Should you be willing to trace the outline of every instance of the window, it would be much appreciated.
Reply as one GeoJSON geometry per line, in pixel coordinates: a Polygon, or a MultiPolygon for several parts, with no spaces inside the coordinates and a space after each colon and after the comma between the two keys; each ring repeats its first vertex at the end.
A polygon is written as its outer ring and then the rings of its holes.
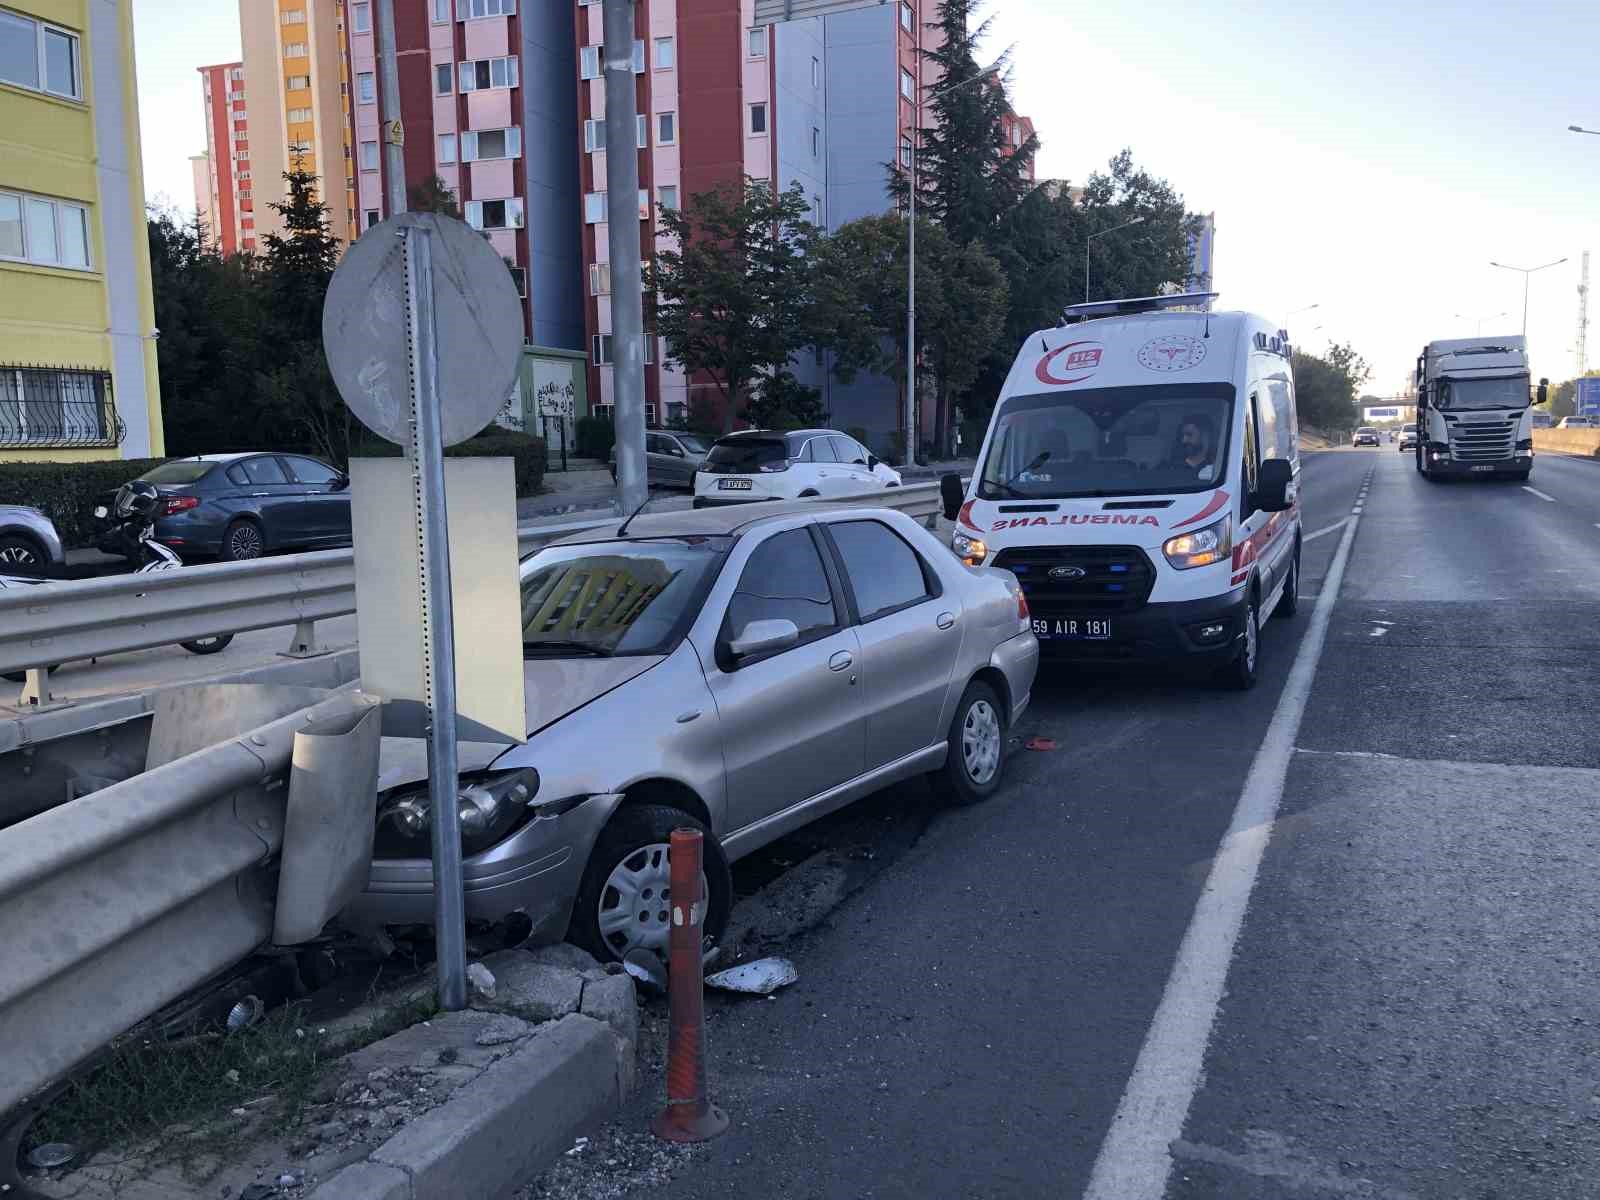
{"type": "Polygon", "coordinates": [[[591,153],[605,149],[605,120],[597,120],[587,119],[584,121],[585,151],[591,153]]]}
{"type": "Polygon", "coordinates": [[[371,29],[370,3],[356,3],[351,5],[352,29],[354,33],[369,33],[371,29]]]}
{"type": "Polygon", "coordinates": [[[610,276],[609,263],[602,262],[590,264],[589,269],[590,295],[602,295],[610,293],[610,276]]]}
{"type": "Polygon", "coordinates": [[[592,359],[595,365],[608,365],[613,363],[613,338],[611,334],[594,334],[592,338],[592,359]]]}
{"type": "Polygon", "coordinates": [[[370,209],[365,211],[364,227],[369,229],[378,224],[381,218],[379,210],[374,209],[370,209]]]}
{"type": "Polygon", "coordinates": [[[310,88],[310,79],[309,75],[293,75],[286,78],[286,88],[289,90],[301,90],[310,88]]]}
{"type": "Polygon", "coordinates": [[[503,57],[461,63],[458,77],[460,91],[467,92],[497,88],[518,86],[518,60],[514,57],[503,57]]]}
{"type": "Polygon", "coordinates": [[[750,104],[749,109],[749,132],[753,135],[759,135],[766,134],[768,130],[768,112],[766,102],[750,104]]]}
{"type": "Polygon", "coordinates": [[[815,57],[811,57],[811,81],[813,89],[820,88],[821,84],[821,73],[820,60],[815,57]]]}
{"type": "Polygon", "coordinates": [[[901,1],[899,14],[900,24],[903,29],[909,32],[914,30],[914,16],[911,4],[901,1]]]}
{"type": "Polygon", "coordinates": [[[0,81],[73,99],[82,99],[79,57],[79,36],[67,30],[0,9],[0,81]]]}
{"type": "Polygon", "coordinates": [[[524,221],[523,200],[513,199],[470,201],[466,204],[465,217],[467,223],[480,230],[493,229],[514,229],[523,227],[524,221]]]}
{"type": "Polygon", "coordinates": [[[916,96],[915,81],[911,73],[901,67],[900,72],[900,95],[907,100],[914,101],[916,96]]]}
{"type": "Polygon", "coordinates": [[[679,188],[675,185],[666,185],[659,188],[659,206],[664,211],[675,211],[679,208],[678,199],[679,188]]]}
{"type": "Polygon", "coordinates": [[[657,144],[663,146],[676,144],[675,112],[663,112],[657,114],[657,144]]]}
{"type": "Polygon", "coordinates": [[[85,269],[90,267],[90,235],[87,209],[77,204],[21,194],[0,192],[0,257],[45,265],[85,269]]]}
{"type": "Polygon", "coordinates": [[[450,0],[432,0],[432,19],[434,23],[448,23],[451,18],[451,7],[450,0]]]}
{"type": "Polygon", "coordinates": [[[281,12],[280,20],[283,25],[305,24],[305,12],[301,10],[286,11],[281,12]]]}
{"type": "Polygon", "coordinates": [[[649,118],[647,114],[636,114],[636,134],[637,148],[642,150],[647,148],[649,144],[649,118]]]}
{"type": "Polygon", "coordinates": [[[656,70],[661,71],[671,70],[675,68],[675,39],[671,37],[655,39],[654,45],[655,53],[654,65],[656,70]]]}
{"type": "Polygon", "coordinates": [[[438,138],[438,161],[441,165],[446,164],[452,164],[456,162],[456,134],[440,134],[438,138]]]}
{"type": "Polygon", "coordinates": [[[838,458],[833,448],[831,439],[824,437],[816,437],[809,441],[802,456],[802,461],[808,461],[814,463],[838,463],[838,458]]]}
{"type": "Polygon", "coordinates": [[[597,79],[602,75],[601,54],[602,47],[598,45],[591,45],[580,48],[580,77],[585,80],[597,79]]]}
{"type": "Polygon", "coordinates": [[[379,166],[379,146],[377,141],[365,141],[360,144],[361,166],[363,170],[377,170],[379,166]]]}
{"type": "Polygon", "coordinates": [[[607,201],[605,192],[590,192],[585,195],[584,202],[585,220],[587,224],[596,224],[605,222],[607,218],[607,201]]]}
{"type": "Polygon", "coordinates": [[[511,275],[519,297],[527,298],[527,284],[525,268],[514,266],[508,266],[511,275]]]}
{"type": "Polygon", "coordinates": [[[110,372],[37,368],[8,365],[0,368],[0,446],[72,446],[116,445],[117,435],[110,372]]]}
{"type": "Polygon", "coordinates": [[[284,46],[282,55],[286,58],[307,57],[307,47],[305,43],[289,43],[284,46]]]}
{"type": "Polygon", "coordinates": [[[651,208],[649,191],[641,187],[638,191],[638,218],[642,221],[648,219],[651,214],[651,208]]]}
{"type": "Polygon", "coordinates": [[[436,95],[451,95],[454,90],[454,69],[452,63],[436,64],[436,95]]]}
{"type": "Polygon", "coordinates": [[[462,162],[503,159],[512,159],[520,157],[520,127],[510,127],[506,129],[474,131],[466,131],[460,134],[460,158],[462,162]]]}
{"type": "Polygon", "coordinates": [[[244,81],[244,72],[242,67],[236,67],[231,69],[229,76],[233,81],[244,81]]]}
{"type": "Polygon", "coordinates": [[[340,478],[340,474],[332,468],[314,459],[287,456],[283,459],[295,481],[308,485],[325,486],[333,484],[340,478]]]}
{"type": "Polygon", "coordinates": [[[802,643],[832,632],[838,621],[830,585],[812,537],[806,529],[794,529],[773,535],[755,549],[745,567],[728,609],[723,636],[731,639],[753,621],[779,619],[792,621],[799,630],[802,643]]]}
{"type": "Polygon", "coordinates": [[[285,484],[290,482],[275,457],[258,456],[245,460],[241,465],[251,485],[264,485],[285,484]]]}
{"type": "Polygon", "coordinates": [[[912,165],[912,142],[910,137],[903,134],[900,138],[900,163],[902,167],[909,169],[912,165]]]}
{"type": "Polygon", "coordinates": [[[814,195],[812,199],[811,211],[812,215],[811,219],[813,224],[820,227],[824,225],[824,212],[823,201],[821,197],[814,195]]]}
{"type": "Polygon", "coordinates": [[[767,33],[764,27],[749,29],[748,46],[749,56],[753,58],[765,58],[767,53],[767,33]]]}
{"type": "Polygon", "coordinates": [[[844,563],[849,585],[861,620],[868,621],[920,602],[930,597],[921,560],[910,546],[883,523],[871,519],[833,523],[827,527],[844,563]]]}
{"type": "Polygon", "coordinates": [[[366,104],[376,103],[375,87],[375,74],[370,72],[357,74],[357,94],[358,102],[366,104]]]}
{"type": "Polygon", "coordinates": [[[821,134],[819,127],[813,127],[811,131],[811,152],[814,158],[820,157],[821,134]]]}
{"type": "Polygon", "coordinates": [[[465,0],[463,7],[469,10],[468,15],[472,18],[478,18],[513,15],[516,11],[516,5],[515,0],[465,0]]]}

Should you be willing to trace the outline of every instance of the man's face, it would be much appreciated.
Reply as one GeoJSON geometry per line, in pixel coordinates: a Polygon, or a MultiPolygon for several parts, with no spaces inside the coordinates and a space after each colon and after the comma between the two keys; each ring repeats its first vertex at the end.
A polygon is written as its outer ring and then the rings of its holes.
{"type": "Polygon", "coordinates": [[[1187,423],[1182,426],[1180,434],[1182,446],[1186,455],[1193,456],[1205,451],[1205,441],[1200,429],[1192,423],[1187,423]]]}

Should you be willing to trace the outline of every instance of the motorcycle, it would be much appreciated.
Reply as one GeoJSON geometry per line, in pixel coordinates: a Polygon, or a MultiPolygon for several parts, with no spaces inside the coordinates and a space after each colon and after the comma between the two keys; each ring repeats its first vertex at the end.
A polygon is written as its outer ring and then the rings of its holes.
{"type": "MultiPolygon", "coordinates": [[[[114,499],[111,513],[117,521],[116,534],[125,544],[127,557],[138,564],[133,573],[142,575],[179,568],[183,565],[180,556],[154,538],[154,521],[161,499],[154,485],[142,480],[134,480],[122,486],[114,499]]],[[[184,649],[198,656],[218,653],[230,644],[234,635],[223,634],[181,642],[184,649]]],[[[47,583],[47,579],[7,575],[0,577],[0,589],[47,583]]],[[[26,672],[4,672],[0,677],[13,682],[25,682],[26,672]]],[[[97,509],[96,517],[108,515],[97,509]]],[[[46,669],[52,672],[58,664],[53,664],[46,669]]]]}

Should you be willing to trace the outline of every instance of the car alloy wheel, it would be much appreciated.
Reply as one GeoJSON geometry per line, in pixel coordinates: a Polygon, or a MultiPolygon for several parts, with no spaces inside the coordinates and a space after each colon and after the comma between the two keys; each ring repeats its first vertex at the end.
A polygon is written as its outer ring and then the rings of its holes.
{"type": "Polygon", "coordinates": [[[229,530],[227,542],[227,556],[234,561],[255,559],[261,557],[263,552],[263,541],[260,529],[251,522],[240,522],[229,530]]]}
{"type": "Polygon", "coordinates": [[[1001,724],[993,706],[986,699],[978,699],[968,708],[962,730],[962,750],[965,769],[972,782],[981,787],[994,778],[1000,763],[1001,724]]]}
{"type": "MultiPolygon", "coordinates": [[[[597,924],[602,935],[619,960],[635,949],[648,949],[665,959],[670,925],[670,846],[666,843],[653,843],[639,848],[616,864],[607,878],[598,901],[597,924]]],[[[702,892],[708,887],[702,872],[702,892]]]]}

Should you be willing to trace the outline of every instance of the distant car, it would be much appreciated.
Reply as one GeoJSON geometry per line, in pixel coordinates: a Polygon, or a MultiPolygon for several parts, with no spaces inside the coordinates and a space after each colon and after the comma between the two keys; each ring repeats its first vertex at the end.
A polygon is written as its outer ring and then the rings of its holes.
{"type": "Polygon", "coordinates": [[[1353,447],[1369,446],[1376,447],[1380,446],[1380,438],[1376,429],[1368,427],[1361,427],[1356,430],[1352,442],[1353,447]]]}
{"type": "Polygon", "coordinates": [[[715,442],[695,478],[694,508],[772,500],[852,495],[880,488],[901,486],[901,476],[850,436],[830,429],[810,429],[790,432],[753,430],[729,435],[715,442]]]}
{"type": "MultiPolygon", "coordinates": [[[[711,447],[710,440],[697,434],[671,431],[646,431],[647,484],[651,486],[676,486],[692,488],[695,473],[711,447]]],[[[613,481],[617,479],[616,452],[614,446],[610,456],[609,465],[613,481]]]]}
{"type": "Polygon", "coordinates": [[[0,572],[30,575],[50,567],[60,567],[65,561],[62,541],[51,519],[40,510],[28,506],[0,504],[0,572]]]}
{"type": "Polygon", "coordinates": [[[1586,416],[1570,416],[1563,418],[1555,427],[1559,429],[1588,429],[1597,427],[1596,423],[1593,418],[1586,416]]]}
{"type": "Polygon", "coordinates": [[[1409,449],[1415,449],[1418,443],[1418,427],[1416,423],[1407,423],[1402,426],[1398,449],[1403,452],[1409,449]]]}
{"type": "MultiPolygon", "coordinates": [[[[169,461],[139,477],[157,486],[162,501],[155,524],[155,539],[184,558],[213,557],[236,562],[286,550],[312,550],[350,545],[351,517],[348,475],[320,460],[297,454],[247,452],[198,456],[169,461]]],[[[100,548],[112,553],[126,552],[111,511],[115,490],[96,497],[94,514],[100,548]]]]}

